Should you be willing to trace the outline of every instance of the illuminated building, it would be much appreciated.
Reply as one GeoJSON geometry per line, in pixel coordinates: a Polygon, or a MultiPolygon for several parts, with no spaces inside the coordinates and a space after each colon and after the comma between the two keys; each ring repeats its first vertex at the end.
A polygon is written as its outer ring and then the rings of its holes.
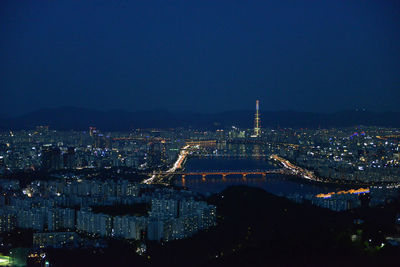
{"type": "Polygon", "coordinates": [[[174,201],[170,199],[166,199],[154,201],[153,198],[152,205],[152,210],[149,214],[149,221],[147,231],[147,236],[149,240],[154,240],[158,241],[162,240],[167,241],[189,237],[203,229],[207,229],[216,225],[216,207],[208,204],[202,201],[196,201],[192,199],[182,199],[178,201],[174,201]],[[177,214],[175,214],[177,208],[177,214]]]}
{"type": "Polygon", "coordinates": [[[3,209],[1,209],[0,212],[0,233],[8,232],[13,231],[16,225],[16,216],[7,212],[3,209]]]}
{"type": "Polygon", "coordinates": [[[71,230],[75,228],[75,210],[66,208],[66,209],[57,208],[55,209],[49,210],[47,213],[47,221],[48,229],[49,231],[53,231],[63,229],[71,229],[71,230]]]}
{"type": "Polygon", "coordinates": [[[140,231],[137,229],[140,224],[137,223],[136,220],[137,217],[133,216],[116,216],[114,217],[113,218],[113,234],[115,237],[129,239],[140,239],[140,231]]]}
{"type": "Polygon", "coordinates": [[[261,135],[260,126],[260,122],[259,105],[259,100],[256,100],[256,110],[254,122],[254,132],[252,136],[253,137],[260,137],[261,135]]]}
{"type": "Polygon", "coordinates": [[[77,230],[91,234],[102,236],[102,237],[107,236],[111,236],[112,226],[112,217],[108,215],[100,213],[93,213],[88,210],[79,210],[77,213],[77,221],[76,226],[77,230]]]}
{"type": "Polygon", "coordinates": [[[162,140],[161,143],[161,161],[165,164],[167,160],[166,148],[166,144],[165,140],[162,140]]]}
{"type": "Polygon", "coordinates": [[[173,199],[161,199],[153,198],[151,202],[152,211],[150,212],[153,214],[157,214],[161,213],[165,215],[165,216],[174,217],[178,217],[178,201],[173,199]]]}
{"type": "Polygon", "coordinates": [[[95,133],[97,133],[97,131],[96,127],[89,127],[89,133],[91,137],[94,136],[95,133]]]}

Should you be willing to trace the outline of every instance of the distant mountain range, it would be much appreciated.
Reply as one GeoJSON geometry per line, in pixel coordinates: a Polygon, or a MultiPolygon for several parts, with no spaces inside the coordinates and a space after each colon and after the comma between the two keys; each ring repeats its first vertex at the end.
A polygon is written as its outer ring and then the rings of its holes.
{"type": "MultiPolygon", "coordinates": [[[[86,130],[90,126],[94,126],[105,131],[119,131],[128,130],[136,128],[165,128],[188,127],[203,129],[213,129],[234,126],[242,128],[253,128],[254,111],[233,111],[210,114],[205,114],[189,112],[171,112],[163,110],[129,112],[121,110],[101,111],[97,111],[74,107],[60,107],[62,108],[42,109],[13,118],[0,116],[0,129],[4,130],[11,129],[17,130],[22,129],[32,129],[38,125],[49,125],[51,129],[64,130],[86,130]]],[[[261,123],[262,127],[322,128],[355,126],[359,125],[372,126],[400,127],[400,112],[345,111],[332,113],[321,113],[286,111],[275,111],[261,113],[261,123]]]]}

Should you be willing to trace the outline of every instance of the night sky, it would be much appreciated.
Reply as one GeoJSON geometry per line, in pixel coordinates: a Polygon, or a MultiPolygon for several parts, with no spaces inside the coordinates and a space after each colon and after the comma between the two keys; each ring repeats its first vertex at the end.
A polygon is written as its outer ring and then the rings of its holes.
{"type": "Polygon", "coordinates": [[[188,110],[207,113],[234,110],[252,110],[258,98],[262,110],[284,110],[329,112],[359,108],[377,111],[400,111],[400,1],[231,1],[63,1],[3,1],[0,6],[0,114],[16,115],[46,107],[76,106],[99,110],[123,109],[128,111],[162,109],[173,111],[188,110]]]}

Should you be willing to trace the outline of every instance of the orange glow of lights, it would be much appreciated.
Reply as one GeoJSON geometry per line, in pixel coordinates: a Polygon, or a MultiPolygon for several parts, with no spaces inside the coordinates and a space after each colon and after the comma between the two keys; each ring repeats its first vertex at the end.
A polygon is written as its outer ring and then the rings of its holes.
{"type": "Polygon", "coordinates": [[[329,198],[333,195],[348,194],[360,194],[369,193],[370,191],[370,189],[368,188],[360,188],[358,189],[351,189],[346,191],[344,190],[337,192],[332,192],[325,194],[320,194],[316,195],[316,197],[321,198],[329,198]]]}

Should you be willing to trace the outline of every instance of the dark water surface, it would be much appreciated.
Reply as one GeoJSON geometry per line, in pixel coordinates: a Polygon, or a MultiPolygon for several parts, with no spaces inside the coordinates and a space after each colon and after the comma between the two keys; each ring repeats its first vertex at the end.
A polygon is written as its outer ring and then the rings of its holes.
{"type": "MultiPolygon", "coordinates": [[[[189,189],[203,194],[207,196],[211,194],[220,192],[229,186],[234,185],[244,185],[262,188],[268,192],[280,196],[284,196],[296,201],[305,198],[309,199],[321,193],[335,192],[349,189],[352,187],[312,182],[298,177],[276,174],[269,174],[264,177],[261,175],[248,175],[244,180],[242,175],[229,175],[224,179],[219,175],[208,175],[204,181],[200,175],[186,175],[184,180],[180,177],[176,177],[175,184],[181,186],[185,186],[189,189]]],[[[267,148],[261,145],[227,144],[220,144],[216,147],[211,149],[200,157],[192,157],[188,159],[185,165],[185,172],[249,171],[264,171],[282,168],[269,160],[268,160],[270,153],[267,148]]],[[[399,194],[399,189],[395,188],[391,189],[379,187],[372,187],[370,190],[370,196],[371,200],[370,205],[375,206],[397,198],[399,194]]]]}
{"type": "MultiPolygon", "coordinates": [[[[330,185],[314,183],[299,178],[276,174],[269,174],[264,178],[260,175],[248,175],[245,180],[241,175],[228,175],[224,181],[220,175],[211,175],[207,176],[204,182],[201,176],[187,175],[184,181],[179,177],[175,180],[175,184],[181,186],[185,186],[191,190],[205,194],[217,193],[232,185],[245,185],[259,187],[273,194],[283,196],[289,196],[297,194],[303,195],[325,193],[343,189],[330,185]]],[[[186,163],[185,168],[185,172],[202,172],[225,171],[251,171],[262,170],[262,171],[280,168],[280,166],[275,165],[268,160],[266,156],[261,157],[251,157],[243,158],[219,157],[189,158],[186,163]]]]}

